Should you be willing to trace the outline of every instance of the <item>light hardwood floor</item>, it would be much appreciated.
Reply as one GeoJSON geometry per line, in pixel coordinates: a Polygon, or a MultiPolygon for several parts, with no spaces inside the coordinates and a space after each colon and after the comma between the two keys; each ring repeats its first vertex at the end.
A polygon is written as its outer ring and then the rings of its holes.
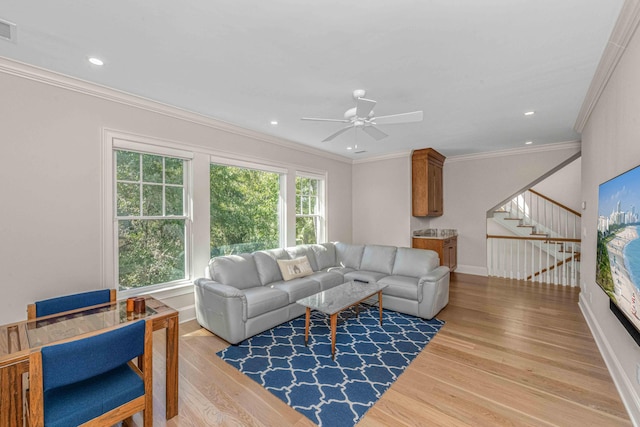
{"type": "MultiPolygon", "coordinates": [[[[449,304],[437,317],[446,321],[445,325],[404,373],[365,415],[358,426],[620,426],[632,425],[578,306],[578,289],[488,278],[456,273],[452,275],[449,304]]],[[[314,426],[311,422],[215,355],[228,344],[191,321],[180,326],[180,390],[179,415],[168,422],[164,418],[164,337],[161,332],[154,335],[154,426],[314,426]]]]}

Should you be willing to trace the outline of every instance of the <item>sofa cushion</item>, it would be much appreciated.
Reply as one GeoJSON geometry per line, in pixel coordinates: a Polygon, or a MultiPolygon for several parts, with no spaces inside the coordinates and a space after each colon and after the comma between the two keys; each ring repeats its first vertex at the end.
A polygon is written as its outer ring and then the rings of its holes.
{"type": "Polygon", "coordinates": [[[288,302],[293,303],[300,299],[304,298],[317,293],[321,291],[320,287],[320,283],[308,277],[303,278],[299,278],[286,281],[282,281],[273,283],[269,286],[287,293],[288,295],[288,302]]]}
{"type": "Polygon", "coordinates": [[[271,249],[273,250],[258,251],[253,253],[260,281],[261,281],[262,285],[266,285],[278,281],[282,281],[283,279],[281,272],[276,260],[281,259],[289,260],[291,256],[283,249],[271,249]]]}
{"type": "Polygon", "coordinates": [[[364,245],[352,245],[339,242],[335,243],[336,255],[336,259],[337,263],[341,266],[355,269],[359,269],[364,249],[364,245]]]}
{"type": "Polygon", "coordinates": [[[439,266],[439,258],[437,252],[429,250],[408,248],[398,248],[392,273],[394,275],[408,276],[418,278],[423,276],[439,266]]]}
{"type": "Polygon", "coordinates": [[[318,265],[316,259],[315,253],[312,248],[312,245],[299,245],[294,247],[286,248],[286,250],[289,255],[291,259],[294,259],[306,256],[313,271],[318,271],[318,265]]]}
{"type": "Polygon", "coordinates": [[[331,267],[321,271],[323,271],[335,273],[337,273],[343,276],[347,273],[354,271],[355,271],[355,269],[346,267],[331,267]]]}
{"type": "Polygon", "coordinates": [[[317,268],[313,271],[323,270],[327,268],[337,266],[335,245],[332,243],[325,243],[319,244],[311,245],[311,249],[314,252],[317,263],[317,268]]]}
{"type": "Polygon", "coordinates": [[[280,269],[283,279],[283,280],[287,281],[295,278],[299,278],[307,276],[313,274],[313,271],[309,262],[306,256],[303,256],[298,258],[290,260],[282,260],[278,259],[277,263],[280,269]]]}
{"type": "Polygon", "coordinates": [[[388,274],[389,276],[392,272],[397,248],[391,246],[367,245],[364,249],[360,266],[360,270],[374,271],[388,274]]]}
{"type": "Polygon", "coordinates": [[[382,278],[378,283],[389,285],[383,290],[383,294],[411,300],[418,301],[418,278],[413,277],[393,275],[382,278]]]}
{"type": "Polygon", "coordinates": [[[376,283],[381,279],[387,276],[387,274],[383,273],[361,270],[357,270],[344,274],[345,281],[354,280],[370,283],[376,283]]]}
{"type": "Polygon", "coordinates": [[[345,282],[343,275],[337,272],[331,271],[330,272],[324,271],[318,271],[307,277],[320,283],[321,290],[323,291],[339,285],[345,282]]]}
{"type": "Polygon", "coordinates": [[[257,286],[261,286],[260,280],[253,255],[249,254],[242,254],[238,255],[232,255],[212,258],[210,262],[209,267],[211,278],[217,282],[240,289],[245,289],[257,286]]]}
{"type": "Polygon", "coordinates": [[[253,288],[245,289],[244,292],[247,303],[247,318],[252,318],[288,305],[289,303],[289,295],[285,292],[279,289],[268,287],[270,286],[258,286],[253,288]]]}

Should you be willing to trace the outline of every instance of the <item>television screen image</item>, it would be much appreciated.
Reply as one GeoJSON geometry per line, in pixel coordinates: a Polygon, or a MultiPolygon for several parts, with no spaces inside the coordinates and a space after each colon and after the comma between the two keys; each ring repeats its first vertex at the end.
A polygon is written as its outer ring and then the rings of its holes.
{"type": "MultiPolygon", "coordinates": [[[[604,183],[599,186],[598,207],[598,228],[596,274],[596,282],[607,294],[614,304],[629,322],[635,331],[629,330],[630,325],[624,324],[637,341],[640,329],[640,267],[640,225],[639,221],[640,197],[640,165],[604,183]]],[[[625,324],[624,319],[619,319],[625,324]]],[[[620,318],[619,313],[615,314],[620,318]]]]}

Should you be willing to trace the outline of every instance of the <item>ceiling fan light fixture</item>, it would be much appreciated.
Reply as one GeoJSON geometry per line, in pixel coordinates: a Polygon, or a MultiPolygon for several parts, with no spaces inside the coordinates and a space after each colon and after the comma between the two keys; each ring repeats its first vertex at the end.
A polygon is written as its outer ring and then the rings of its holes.
{"type": "Polygon", "coordinates": [[[353,96],[356,100],[356,106],[349,109],[344,113],[344,119],[317,118],[309,117],[303,117],[302,120],[330,122],[339,122],[346,123],[346,126],[325,138],[322,142],[328,142],[350,129],[360,129],[376,140],[380,140],[389,136],[377,128],[376,125],[381,124],[385,125],[418,122],[423,120],[423,111],[416,111],[376,117],[373,110],[377,103],[375,100],[368,99],[364,98],[366,91],[359,89],[353,92],[353,96]]]}

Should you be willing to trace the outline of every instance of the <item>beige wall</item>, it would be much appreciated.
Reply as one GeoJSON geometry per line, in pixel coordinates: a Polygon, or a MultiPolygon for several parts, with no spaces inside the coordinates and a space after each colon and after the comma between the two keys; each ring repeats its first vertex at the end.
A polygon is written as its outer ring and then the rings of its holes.
{"type": "Polygon", "coordinates": [[[458,228],[458,271],[486,276],[486,214],[487,210],[549,171],[579,151],[579,143],[569,143],[542,147],[446,159],[444,169],[444,216],[437,218],[421,218],[411,217],[411,173],[410,154],[397,158],[385,159],[353,164],[353,242],[372,243],[406,246],[411,244],[410,236],[411,230],[423,228],[458,228]]]}
{"type": "Polygon", "coordinates": [[[575,211],[582,212],[581,175],[581,158],[578,158],[560,170],[551,175],[541,182],[535,185],[533,189],[542,194],[575,211]]]}
{"type": "Polygon", "coordinates": [[[587,207],[583,216],[582,273],[582,291],[580,295],[580,305],[629,412],[637,426],[640,422],[640,386],[637,379],[637,373],[640,368],[640,348],[633,340],[610,311],[608,298],[595,282],[597,205],[599,184],[612,178],[623,172],[640,164],[640,95],[640,35],[637,30],[588,120],[582,134],[583,147],[582,166],[582,197],[587,207]]]}
{"type": "MultiPolygon", "coordinates": [[[[281,144],[266,142],[248,132],[216,129],[203,121],[194,121],[157,112],[154,104],[142,101],[137,105],[134,97],[125,97],[126,103],[112,101],[112,92],[0,59],[0,125],[3,160],[0,170],[0,228],[0,267],[3,296],[0,300],[0,324],[26,318],[25,305],[32,301],[73,292],[113,286],[102,282],[101,263],[103,246],[101,238],[103,206],[101,180],[103,129],[109,129],[187,144],[193,147],[273,162],[288,168],[290,177],[298,169],[323,170],[328,172],[328,239],[351,242],[351,162],[300,150],[281,144]],[[95,92],[97,96],[87,95],[87,91],[95,92]]],[[[189,306],[193,302],[181,295],[175,297],[176,305],[189,306]]]]}
{"type": "Polygon", "coordinates": [[[353,165],[353,243],[374,244],[410,247],[411,243],[410,235],[411,197],[411,166],[409,154],[399,157],[381,160],[357,163],[353,165]]]}

